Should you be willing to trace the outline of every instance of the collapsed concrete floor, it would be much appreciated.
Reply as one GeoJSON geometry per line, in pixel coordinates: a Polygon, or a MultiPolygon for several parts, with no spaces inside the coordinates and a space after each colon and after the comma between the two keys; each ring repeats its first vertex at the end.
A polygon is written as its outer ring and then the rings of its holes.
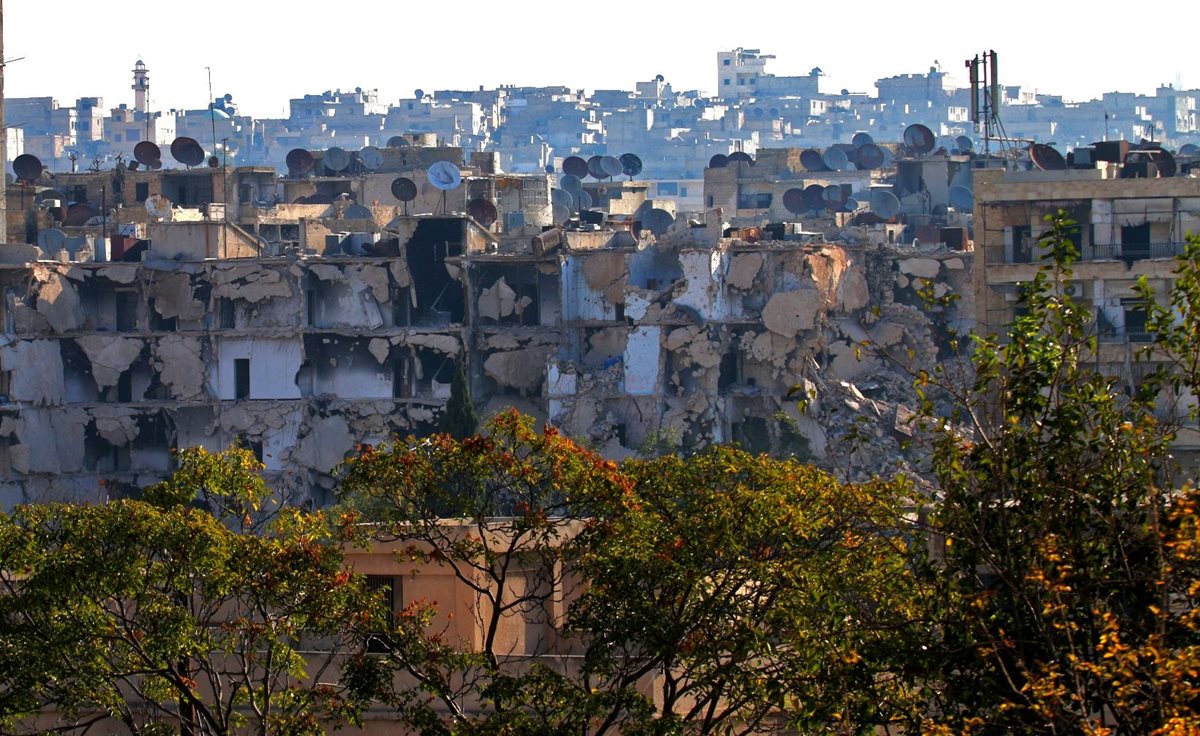
{"type": "Polygon", "coordinates": [[[562,428],[614,458],[736,441],[751,450],[802,457],[860,478],[899,471],[916,474],[911,453],[902,447],[912,402],[910,370],[930,369],[948,356],[947,337],[971,327],[971,253],[925,252],[868,243],[862,232],[835,233],[842,242],[744,241],[683,221],[660,239],[564,232],[553,247],[447,251],[407,244],[398,255],[266,258],[128,263],[59,263],[43,261],[0,264],[5,331],[0,363],[0,506],[49,499],[89,500],[134,493],[171,472],[173,449],[199,444],[216,450],[237,439],[261,456],[276,487],[292,502],[326,503],[334,483],[331,470],[360,444],[435,430],[458,362],[464,356],[473,394],[484,413],[514,406],[562,428]],[[921,292],[961,298],[937,308],[923,302],[921,292]],[[860,349],[868,342],[895,362],[860,349]]]}

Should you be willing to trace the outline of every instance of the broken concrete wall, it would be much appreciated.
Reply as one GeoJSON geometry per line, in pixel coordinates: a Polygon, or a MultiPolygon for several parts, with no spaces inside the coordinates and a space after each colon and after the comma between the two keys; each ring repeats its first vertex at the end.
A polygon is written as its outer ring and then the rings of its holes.
{"type": "Polygon", "coordinates": [[[65,384],[63,363],[58,340],[22,340],[0,347],[0,367],[10,374],[10,398],[16,402],[27,402],[35,406],[55,405],[63,403],[65,394],[65,384]]]}
{"type": "Polygon", "coordinates": [[[634,396],[641,396],[655,394],[660,390],[661,358],[661,341],[662,329],[657,326],[644,325],[629,331],[623,360],[624,368],[624,392],[634,396]]]}

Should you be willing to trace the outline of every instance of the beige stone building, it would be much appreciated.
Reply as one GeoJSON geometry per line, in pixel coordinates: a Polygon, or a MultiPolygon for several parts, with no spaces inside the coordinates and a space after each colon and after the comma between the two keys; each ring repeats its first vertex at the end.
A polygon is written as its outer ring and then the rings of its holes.
{"type": "MultiPolygon", "coordinates": [[[[982,169],[975,172],[976,315],[981,331],[1000,334],[1021,309],[1019,283],[1031,280],[1042,263],[1043,251],[1037,240],[1050,226],[1045,218],[1063,210],[1078,225],[1072,237],[1081,253],[1070,282],[1063,286],[1066,294],[1086,304],[1094,314],[1093,330],[1098,338],[1097,365],[1127,386],[1135,385],[1158,364],[1151,358],[1139,360],[1140,349],[1152,338],[1145,326],[1145,313],[1133,289],[1138,279],[1145,276],[1157,294],[1165,297],[1173,282],[1174,257],[1182,253],[1187,233],[1200,233],[1200,179],[1188,175],[1163,178],[1122,178],[1119,164],[1102,164],[1099,168],[1012,172],[982,169]]],[[[1200,437],[1192,426],[1185,426],[1177,445],[1181,458],[1193,457],[1200,448],[1200,437]]],[[[1177,420],[1184,421],[1182,402],[1168,402],[1177,420]]]]}

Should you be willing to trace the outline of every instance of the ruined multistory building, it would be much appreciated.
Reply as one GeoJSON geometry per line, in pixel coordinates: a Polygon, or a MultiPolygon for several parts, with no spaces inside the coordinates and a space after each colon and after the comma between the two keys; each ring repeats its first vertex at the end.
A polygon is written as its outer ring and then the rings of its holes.
{"type": "Polygon", "coordinates": [[[720,207],[677,220],[656,236],[641,227],[641,212],[666,204],[649,199],[644,181],[596,181],[582,185],[595,206],[564,224],[552,210],[548,175],[497,175],[487,156],[473,156],[458,188],[431,187],[428,166],[462,157],[457,148],[388,148],[373,169],[328,170],[319,151],[310,174],[278,177],[268,168],[86,172],[38,182],[10,193],[9,241],[32,244],[0,246],[4,341],[0,354],[0,502],[129,494],[171,472],[175,448],[241,441],[262,457],[274,486],[294,501],[328,502],[333,468],[360,444],[434,431],[459,363],[464,360],[473,396],[485,413],[513,406],[555,424],[615,457],[737,441],[752,449],[806,457],[863,476],[904,466],[905,374],[877,357],[861,357],[856,347],[866,340],[928,368],[940,357],[939,336],[969,324],[954,313],[927,308],[916,294],[927,282],[963,297],[959,311],[970,315],[970,254],[928,242],[922,250],[888,245],[888,224],[860,226],[826,218],[816,232],[794,223],[732,230],[720,207]],[[413,187],[400,201],[390,186],[402,172],[413,187]],[[72,204],[97,203],[103,196],[109,206],[72,214],[72,204]],[[865,419],[872,435],[867,452],[856,440],[865,419]]]}

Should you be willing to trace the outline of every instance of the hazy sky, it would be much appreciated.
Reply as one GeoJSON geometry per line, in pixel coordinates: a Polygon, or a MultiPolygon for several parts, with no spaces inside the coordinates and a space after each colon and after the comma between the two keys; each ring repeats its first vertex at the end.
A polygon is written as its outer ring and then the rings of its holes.
{"type": "Polygon", "coordinates": [[[70,106],[78,96],[101,96],[109,107],[132,102],[130,69],[139,57],[149,66],[154,108],[199,108],[208,104],[207,67],[211,67],[214,94],[231,93],[243,112],[261,117],[282,117],[289,98],[330,89],[377,88],[384,102],[411,95],[414,89],[493,87],[503,83],[632,89],[635,82],[663,74],[676,89],[715,90],[715,53],[740,46],[776,55],[768,70],[776,75],[799,75],[821,66],[835,89],[874,92],[872,82],[879,77],[925,71],[937,60],[962,82],[964,59],[993,47],[998,53],[1001,81],[1085,100],[1113,90],[1151,93],[1158,84],[1198,85],[1187,73],[1196,56],[1185,34],[1168,31],[1192,19],[1182,3],[1161,3],[1163,26],[1148,16],[1131,25],[1096,2],[1012,0],[988,4],[809,0],[709,3],[614,0],[604,3],[537,0],[447,2],[327,0],[318,3],[257,0],[174,2],[8,0],[4,5],[5,57],[25,57],[7,67],[5,86],[8,96],[51,96],[70,106]]]}

